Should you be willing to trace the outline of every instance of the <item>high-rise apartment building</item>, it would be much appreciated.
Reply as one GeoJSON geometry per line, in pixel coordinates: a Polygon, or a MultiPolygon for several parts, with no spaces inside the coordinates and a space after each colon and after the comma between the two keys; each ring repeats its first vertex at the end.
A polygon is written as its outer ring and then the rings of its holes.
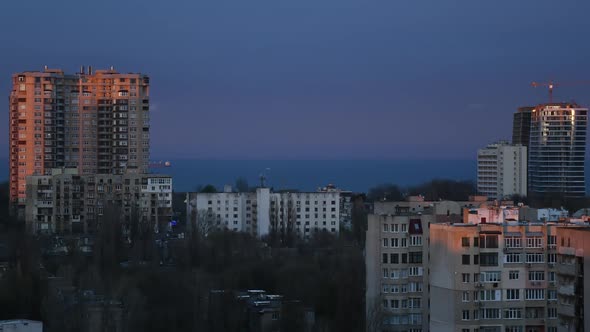
{"type": "Polygon", "coordinates": [[[491,199],[502,199],[514,195],[527,196],[527,148],[522,145],[513,145],[504,141],[500,141],[478,150],[477,165],[477,185],[478,193],[486,196],[491,199]]]}
{"type": "Polygon", "coordinates": [[[469,201],[460,202],[446,201],[426,201],[420,196],[412,196],[407,201],[391,202],[375,202],[374,213],[368,216],[365,251],[366,273],[366,331],[401,331],[424,332],[429,331],[429,289],[428,285],[430,256],[429,247],[429,234],[431,225],[443,222],[461,222],[464,209],[486,203],[485,198],[474,197],[469,201]]]}
{"type": "Polygon", "coordinates": [[[429,312],[428,307],[428,268],[429,255],[427,248],[429,225],[435,221],[436,217],[431,213],[422,214],[414,213],[393,215],[368,215],[368,229],[366,235],[366,311],[367,331],[428,331],[429,312]]]}
{"type": "Polygon", "coordinates": [[[78,74],[65,74],[62,70],[46,68],[42,71],[31,71],[14,74],[12,78],[13,86],[9,100],[10,203],[13,208],[20,207],[18,215],[22,216],[26,192],[26,177],[30,175],[49,175],[52,168],[77,167],[81,175],[100,174],[147,173],[149,162],[149,79],[147,75],[133,73],[123,74],[112,69],[95,71],[82,67],[78,74]]]}
{"type": "Polygon", "coordinates": [[[516,113],[514,113],[513,120],[513,125],[512,144],[517,145],[522,145],[528,147],[530,138],[531,117],[532,111],[534,107],[527,106],[523,107],[519,107],[516,113]]]}
{"type": "Polygon", "coordinates": [[[558,256],[557,268],[558,266],[557,276],[559,285],[558,292],[558,300],[559,304],[557,312],[559,320],[559,327],[558,331],[569,332],[590,331],[590,321],[585,319],[585,317],[590,317],[590,305],[585,303],[585,299],[590,299],[590,257],[590,227],[586,226],[570,226],[557,227],[558,256]]]}
{"type": "Polygon", "coordinates": [[[529,195],[535,194],[556,193],[572,197],[580,197],[585,195],[585,159],[587,120],[588,109],[573,103],[553,103],[536,106],[531,112],[531,124],[528,167],[529,195]]]}
{"type": "Polygon", "coordinates": [[[432,224],[430,231],[430,331],[445,332],[473,332],[478,331],[501,332],[557,332],[559,324],[558,319],[557,249],[556,224],[533,222],[506,222],[495,224],[486,223],[472,224],[432,224]]]}

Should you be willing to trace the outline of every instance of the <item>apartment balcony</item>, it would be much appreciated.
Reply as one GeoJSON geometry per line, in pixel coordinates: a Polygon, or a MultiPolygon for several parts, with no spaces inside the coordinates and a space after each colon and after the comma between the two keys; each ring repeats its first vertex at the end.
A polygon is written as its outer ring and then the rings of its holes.
{"type": "Polygon", "coordinates": [[[577,268],[576,264],[560,264],[558,265],[557,266],[557,273],[562,275],[577,276],[577,268]]]}
{"type": "Polygon", "coordinates": [[[569,305],[561,303],[557,308],[558,312],[558,316],[559,315],[570,317],[576,317],[575,310],[575,306],[573,305],[569,305]]]}
{"type": "Polygon", "coordinates": [[[563,285],[558,288],[558,293],[562,295],[574,296],[575,294],[575,288],[573,284],[569,284],[571,285],[563,285]]]}
{"type": "Polygon", "coordinates": [[[51,201],[37,201],[35,206],[38,208],[52,208],[53,206],[53,202],[51,201]]]}

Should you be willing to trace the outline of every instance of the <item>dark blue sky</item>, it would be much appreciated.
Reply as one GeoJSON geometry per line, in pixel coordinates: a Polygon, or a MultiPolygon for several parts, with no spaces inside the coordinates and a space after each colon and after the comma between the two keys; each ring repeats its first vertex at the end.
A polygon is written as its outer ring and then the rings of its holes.
{"type": "MultiPolygon", "coordinates": [[[[516,1],[462,1],[260,0],[161,1],[148,0],[126,1],[32,0],[26,1],[3,1],[0,5],[0,99],[4,104],[0,126],[6,134],[10,75],[17,71],[41,69],[44,64],[74,72],[83,64],[98,68],[112,66],[123,72],[144,72],[152,76],[152,154],[154,158],[251,159],[271,158],[322,159],[346,158],[395,159],[474,159],[476,149],[496,139],[510,138],[512,114],[518,105],[546,102],[546,92],[529,87],[531,80],[590,80],[589,1],[522,0],[516,1]]],[[[588,105],[590,86],[556,89],[556,97],[588,105]]],[[[0,146],[7,151],[7,133],[0,146]]]]}

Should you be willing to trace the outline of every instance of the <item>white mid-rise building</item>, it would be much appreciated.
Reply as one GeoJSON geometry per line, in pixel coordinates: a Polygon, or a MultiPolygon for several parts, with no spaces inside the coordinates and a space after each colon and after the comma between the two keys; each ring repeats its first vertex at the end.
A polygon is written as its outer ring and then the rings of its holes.
{"type": "Polygon", "coordinates": [[[232,192],[228,190],[218,193],[187,193],[187,217],[192,225],[199,226],[202,230],[204,224],[206,229],[219,228],[249,233],[260,237],[269,235],[273,231],[284,233],[292,232],[300,237],[308,237],[321,229],[338,235],[340,226],[340,192],[271,192],[269,188],[257,188],[255,192],[232,192]]]}
{"type": "Polygon", "coordinates": [[[477,188],[479,193],[486,196],[491,199],[502,199],[514,195],[527,196],[527,147],[520,145],[513,145],[504,141],[500,141],[489,145],[485,148],[478,150],[477,167],[477,188]]]}

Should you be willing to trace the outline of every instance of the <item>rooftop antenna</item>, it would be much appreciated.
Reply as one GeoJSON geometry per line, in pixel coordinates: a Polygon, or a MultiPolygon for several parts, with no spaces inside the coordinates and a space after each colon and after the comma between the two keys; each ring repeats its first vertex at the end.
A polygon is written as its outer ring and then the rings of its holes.
{"type": "Polygon", "coordinates": [[[260,178],[261,189],[265,187],[265,182],[267,178],[265,172],[270,170],[270,168],[267,168],[261,172],[259,176],[260,178]]]}

